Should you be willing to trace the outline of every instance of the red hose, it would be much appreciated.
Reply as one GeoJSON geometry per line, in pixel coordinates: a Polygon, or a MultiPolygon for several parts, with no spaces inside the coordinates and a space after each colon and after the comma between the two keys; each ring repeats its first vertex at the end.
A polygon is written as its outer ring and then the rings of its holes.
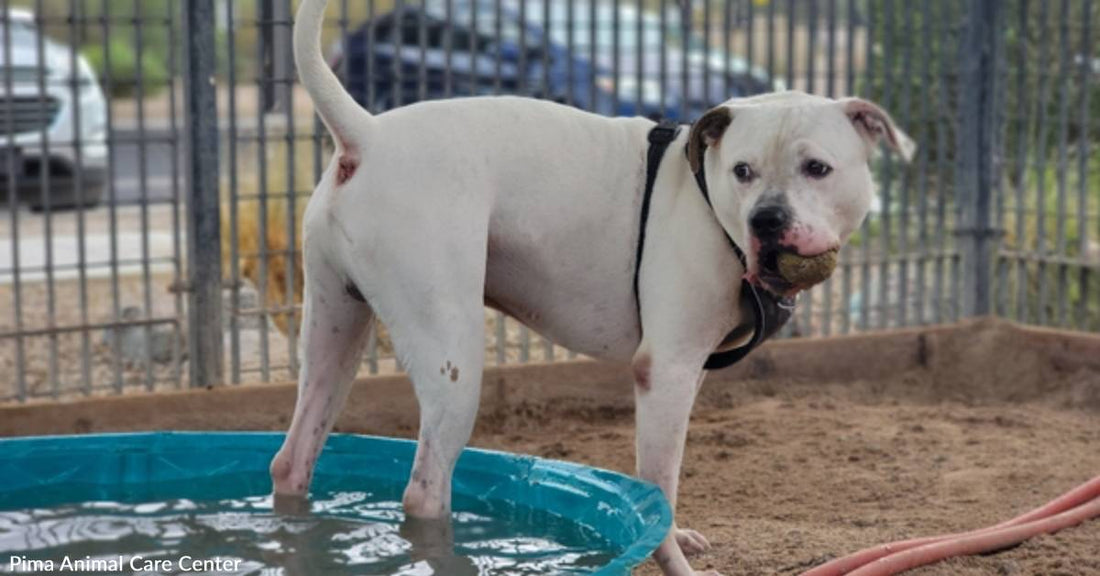
{"type": "Polygon", "coordinates": [[[1011,546],[1038,535],[1052,533],[1068,527],[1076,525],[1100,514],[1100,497],[1090,502],[1065,512],[1043,519],[1024,524],[978,533],[954,539],[946,540],[896,553],[868,564],[850,573],[849,576],[889,576],[951,557],[976,554],[998,550],[1011,546]]]}
{"type": "MultiPolygon", "coordinates": [[[[829,562],[805,572],[801,576],[840,576],[846,574],[886,576],[953,556],[989,551],[1017,543],[1039,534],[1052,532],[1100,515],[1100,475],[1049,503],[1010,520],[991,527],[968,532],[913,539],[875,546],[829,562]],[[903,557],[920,559],[919,564],[905,565],[885,562],[897,556],[901,557],[914,549],[926,551],[903,557]],[[1077,520],[1064,525],[1038,522],[1072,510],[1065,517],[1077,520]],[[888,571],[865,572],[856,570],[870,563],[885,566],[888,571]],[[1005,537],[1004,532],[1017,539],[1007,543],[1000,543],[1005,537]],[[1005,532],[1010,527],[1020,527],[1016,532],[1005,532]],[[977,550],[969,551],[971,546],[980,546],[977,550]],[[1059,527],[1048,528],[1051,524],[1059,527]]],[[[1064,517],[1059,522],[1067,522],[1064,517]]]]}
{"type": "Polygon", "coordinates": [[[992,528],[999,528],[1033,521],[1074,508],[1100,496],[1100,476],[1097,476],[1045,505],[995,526],[992,528]]]}

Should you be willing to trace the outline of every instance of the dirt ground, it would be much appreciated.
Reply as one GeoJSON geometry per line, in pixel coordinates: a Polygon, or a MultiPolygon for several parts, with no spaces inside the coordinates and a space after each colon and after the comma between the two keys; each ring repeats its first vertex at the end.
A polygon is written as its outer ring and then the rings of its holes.
{"type": "MultiPolygon", "coordinates": [[[[693,561],[696,569],[713,568],[727,575],[795,575],[826,560],[886,541],[985,527],[1039,506],[1100,473],[1100,337],[1023,327],[986,318],[960,325],[863,336],[770,343],[736,367],[713,374],[703,386],[690,425],[679,498],[678,523],[705,533],[714,549],[693,561]]],[[[486,371],[480,416],[471,445],[574,461],[631,473],[634,468],[633,396],[627,368],[591,362],[559,363],[496,368],[486,371]]],[[[0,407],[0,435],[143,430],[286,430],[296,394],[293,384],[188,391],[170,395],[133,395],[68,403],[0,407]]],[[[1100,575],[1100,519],[996,554],[950,561],[910,573],[916,576],[1100,575]]],[[[390,375],[357,382],[336,431],[410,437],[416,432],[415,399],[405,378],[390,375]]],[[[647,562],[636,574],[656,576],[656,567],[647,562]]]]}
{"type": "MultiPolygon", "coordinates": [[[[1075,409],[1063,403],[984,401],[931,403],[905,391],[924,389],[924,381],[904,380],[891,385],[749,382],[714,393],[703,392],[692,418],[683,470],[678,519],[681,525],[699,530],[711,540],[712,551],[694,560],[695,569],[714,568],[726,575],[796,574],[833,557],[886,541],[987,526],[1029,510],[1100,473],[1100,411],[1075,409]]],[[[631,472],[633,468],[633,418],[630,406],[593,408],[578,405],[525,406],[479,425],[473,444],[484,447],[529,453],[631,472]]],[[[1100,519],[993,555],[955,560],[912,572],[913,576],[1062,575],[1100,574],[1100,519]]],[[[635,574],[660,574],[651,561],[635,574]]]]}

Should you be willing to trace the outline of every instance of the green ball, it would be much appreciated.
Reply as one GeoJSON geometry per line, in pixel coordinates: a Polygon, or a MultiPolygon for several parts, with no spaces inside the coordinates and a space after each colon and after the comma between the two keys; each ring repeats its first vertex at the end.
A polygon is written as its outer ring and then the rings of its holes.
{"type": "Polygon", "coordinates": [[[836,267],[838,256],[838,251],[834,249],[811,257],[805,257],[789,252],[784,252],[779,255],[778,262],[778,269],[783,278],[795,286],[805,288],[818,284],[828,278],[836,267]]]}

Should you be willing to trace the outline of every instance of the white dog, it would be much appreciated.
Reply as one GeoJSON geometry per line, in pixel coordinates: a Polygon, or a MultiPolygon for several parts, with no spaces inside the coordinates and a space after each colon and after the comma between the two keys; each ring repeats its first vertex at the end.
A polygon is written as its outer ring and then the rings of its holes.
{"type": "MultiPolygon", "coordinates": [[[[760,326],[754,301],[742,291],[789,295],[804,287],[785,282],[774,266],[778,250],[810,256],[838,248],[863,221],[873,196],[868,159],[878,140],[908,155],[911,144],[879,107],[859,99],[832,100],[793,92],[729,101],[707,113],[689,132],[676,135],[659,164],[644,225],[641,211],[646,189],[649,119],[606,118],[553,103],[510,97],[474,98],[420,103],[373,116],[357,105],[325,64],[319,46],[325,0],[303,0],[294,30],[295,55],[299,74],[336,143],[336,156],[318,185],[304,217],[305,290],[299,394],[289,435],[270,466],[276,495],[305,496],[316,457],[344,403],[376,314],[388,326],[398,358],[414,383],[421,410],[418,449],[402,503],[408,516],[437,519],[450,513],[452,469],[475,424],[483,364],[484,304],[502,310],[559,344],[593,357],[632,362],[636,382],[637,474],[660,487],[674,509],[689,416],[709,356],[743,342],[760,326]],[[695,174],[705,175],[709,198],[702,193],[695,174]],[[645,232],[645,251],[639,250],[640,230],[645,232]],[[745,264],[731,243],[744,248],[745,264]]],[[[667,575],[695,574],[684,557],[709,546],[698,532],[673,528],[654,556],[667,575]]]]}

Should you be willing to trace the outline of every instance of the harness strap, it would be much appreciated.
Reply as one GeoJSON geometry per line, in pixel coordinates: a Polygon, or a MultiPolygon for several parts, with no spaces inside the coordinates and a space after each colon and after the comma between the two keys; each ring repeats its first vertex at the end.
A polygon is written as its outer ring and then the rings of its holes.
{"type": "Polygon", "coordinates": [[[742,280],[741,293],[742,300],[750,300],[755,316],[753,334],[749,342],[739,347],[728,350],[713,352],[704,363],[705,370],[714,370],[724,368],[734,364],[741,360],[766,340],[772,336],[789,320],[794,308],[793,300],[785,298],[779,299],[768,293],[761,294],[757,287],[746,280],[742,280]]]}
{"type": "Polygon", "coordinates": [[[640,225],[636,253],[636,261],[633,282],[636,307],[640,323],[641,313],[639,293],[639,274],[646,237],[647,226],[653,189],[660,163],[667,148],[678,135],[681,128],[677,123],[669,120],[662,120],[649,132],[648,137],[649,146],[647,154],[646,179],[641,208],[640,225]]]}
{"type": "MultiPolygon", "coordinates": [[[[753,284],[742,278],[741,298],[750,302],[754,315],[754,330],[750,341],[744,345],[733,349],[716,352],[710,355],[704,365],[707,370],[721,369],[740,361],[761,343],[777,331],[789,318],[794,307],[794,298],[779,298],[768,292],[761,294],[753,284]]],[[[649,147],[647,154],[646,179],[642,202],[633,286],[638,317],[641,323],[641,314],[639,290],[639,277],[646,236],[647,225],[653,191],[660,163],[668,147],[677,137],[681,128],[677,123],[663,119],[648,134],[649,147]]],[[[713,209],[706,182],[704,169],[700,168],[694,175],[698,187],[708,205],[713,209]]],[[[744,253],[732,238],[723,230],[728,241],[743,266],[747,269],[747,260],[744,253]]]]}
{"type": "MultiPolygon", "coordinates": [[[[715,210],[709,195],[709,191],[706,180],[705,171],[702,166],[702,158],[699,158],[699,170],[693,173],[697,185],[703,197],[713,212],[715,210]]],[[[723,230],[730,245],[744,268],[747,269],[747,259],[745,254],[728,233],[723,230]]],[[[699,155],[701,156],[705,153],[706,147],[705,143],[699,147],[699,155]]],[[[688,153],[688,149],[685,145],[685,157],[688,153]]]]}

